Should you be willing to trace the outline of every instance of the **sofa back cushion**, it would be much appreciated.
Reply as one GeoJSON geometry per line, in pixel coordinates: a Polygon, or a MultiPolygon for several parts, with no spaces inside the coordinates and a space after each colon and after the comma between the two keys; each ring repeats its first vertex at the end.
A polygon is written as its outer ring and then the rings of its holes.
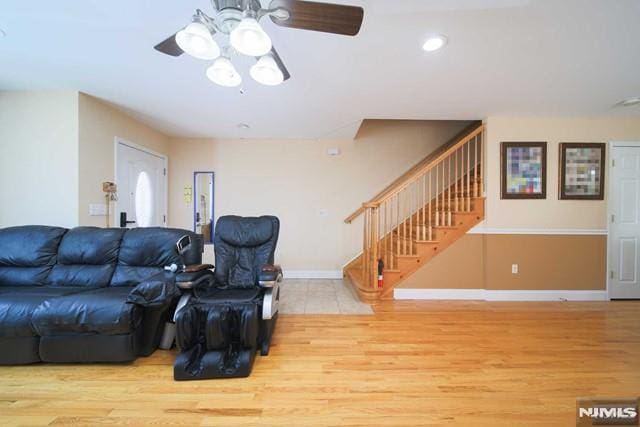
{"type": "Polygon", "coordinates": [[[252,288],[258,286],[258,277],[264,264],[272,264],[279,234],[279,219],[274,216],[248,217],[230,216],[223,216],[218,219],[215,229],[214,243],[215,247],[215,277],[218,284],[234,288],[252,288]]]}
{"type": "Polygon", "coordinates": [[[121,240],[126,230],[117,228],[106,229],[94,227],[78,227],[68,231],[61,241],[58,251],[57,262],[53,268],[47,280],[48,284],[54,286],[77,286],[100,287],[108,286],[116,267],[121,240]]]}
{"type": "Polygon", "coordinates": [[[123,237],[118,258],[118,262],[110,286],[134,286],[150,277],[163,271],[164,267],[173,264],[200,264],[202,260],[203,242],[202,237],[188,230],[154,227],[148,228],[136,228],[127,230],[123,237]],[[188,252],[181,258],[176,251],[176,242],[185,235],[190,235],[193,244],[188,252]]]}
{"type": "Polygon", "coordinates": [[[56,261],[56,256],[59,244],[67,230],[59,227],[39,226],[19,226],[0,229],[0,286],[25,286],[44,285],[49,274],[56,261]]]}

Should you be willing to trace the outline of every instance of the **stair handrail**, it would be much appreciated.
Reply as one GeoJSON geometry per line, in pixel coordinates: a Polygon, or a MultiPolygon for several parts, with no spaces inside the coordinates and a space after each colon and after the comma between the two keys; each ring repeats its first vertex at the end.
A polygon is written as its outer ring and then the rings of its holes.
{"type": "Polygon", "coordinates": [[[355,211],[344,220],[345,223],[349,224],[363,213],[367,207],[378,207],[382,203],[400,192],[432,169],[440,162],[456,151],[462,146],[479,135],[484,131],[484,124],[481,123],[464,136],[462,136],[459,140],[421,167],[413,172],[395,187],[383,193],[364,203],[355,211]]]}

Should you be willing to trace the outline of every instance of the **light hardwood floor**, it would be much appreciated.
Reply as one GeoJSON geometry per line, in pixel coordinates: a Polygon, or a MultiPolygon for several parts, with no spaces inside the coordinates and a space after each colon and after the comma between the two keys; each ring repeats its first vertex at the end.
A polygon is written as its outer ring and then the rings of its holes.
{"type": "Polygon", "coordinates": [[[640,302],[574,303],[401,302],[389,301],[377,305],[373,316],[281,315],[270,357],[258,357],[251,377],[246,379],[176,382],[172,381],[173,352],[159,351],[130,365],[37,365],[22,367],[0,367],[0,425],[62,425],[66,424],[247,426],[252,425],[297,426],[452,425],[529,426],[575,425],[575,398],[587,396],[631,397],[640,394],[640,302]]]}

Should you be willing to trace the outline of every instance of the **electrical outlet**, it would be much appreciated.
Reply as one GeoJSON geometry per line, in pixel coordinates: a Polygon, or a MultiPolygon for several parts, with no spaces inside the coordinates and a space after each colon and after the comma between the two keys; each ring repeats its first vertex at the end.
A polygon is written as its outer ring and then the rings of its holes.
{"type": "Polygon", "coordinates": [[[519,270],[519,265],[517,264],[512,264],[511,269],[512,274],[518,274],[519,270]]]}

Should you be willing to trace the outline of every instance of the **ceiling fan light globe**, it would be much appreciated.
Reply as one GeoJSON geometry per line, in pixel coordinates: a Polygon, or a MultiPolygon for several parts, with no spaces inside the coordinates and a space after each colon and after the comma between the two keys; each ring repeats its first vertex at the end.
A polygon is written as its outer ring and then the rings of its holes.
{"type": "Polygon", "coordinates": [[[207,27],[201,23],[197,22],[193,22],[185,28],[177,33],[175,38],[178,45],[184,52],[198,59],[209,60],[217,58],[220,54],[220,48],[213,38],[211,33],[207,27]]]}
{"type": "Polygon", "coordinates": [[[260,58],[257,63],[252,66],[250,70],[250,74],[253,79],[259,83],[270,86],[275,86],[281,84],[284,80],[284,76],[282,71],[278,66],[272,55],[265,55],[260,58]]]}
{"type": "Polygon", "coordinates": [[[261,56],[266,54],[272,49],[272,42],[268,34],[262,28],[256,19],[249,17],[245,17],[230,34],[230,41],[232,46],[240,53],[250,56],[261,56]]]}
{"type": "Polygon", "coordinates": [[[206,73],[207,77],[213,82],[221,86],[228,87],[238,87],[242,82],[242,78],[235,68],[231,61],[225,57],[220,57],[207,69],[206,73]]]}

